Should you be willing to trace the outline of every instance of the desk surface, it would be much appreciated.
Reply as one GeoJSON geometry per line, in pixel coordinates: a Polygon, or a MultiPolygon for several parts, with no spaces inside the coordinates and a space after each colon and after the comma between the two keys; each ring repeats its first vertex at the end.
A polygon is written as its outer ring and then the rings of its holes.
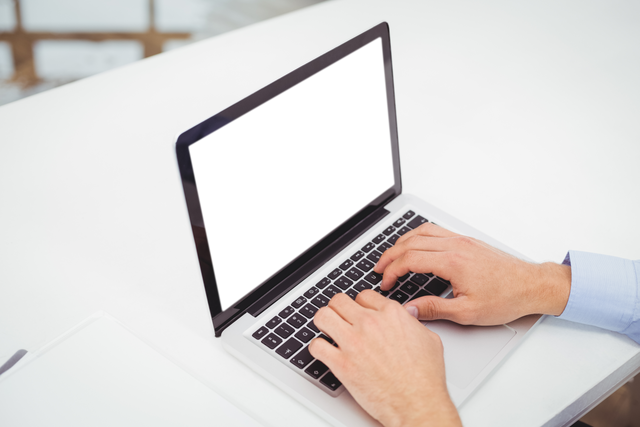
{"type": "MultiPolygon", "coordinates": [[[[7,357],[18,348],[35,349],[99,309],[110,313],[240,407],[267,425],[325,425],[321,420],[227,354],[213,335],[174,154],[174,139],[177,134],[380,21],[390,22],[404,188],[537,260],[562,260],[567,249],[579,249],[638,259],[640,200],[634,191],[640,181],[640,126],[636,123],[640,113],[640,5],[633,2],[538,1],[529,3],[502,1],[343,1],[329,2],[230,33],[0,107],[0,356],[7,357]]],[[[640,367],[640,347],[624,336],[547,317],[460,410],[465,426],[564,425],[640,367]]]]}

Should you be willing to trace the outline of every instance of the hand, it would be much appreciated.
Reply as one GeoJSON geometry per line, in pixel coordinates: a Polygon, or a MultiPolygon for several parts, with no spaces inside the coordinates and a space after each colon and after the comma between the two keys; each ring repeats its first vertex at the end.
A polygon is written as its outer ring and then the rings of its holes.
{"type": "Polygon", "coordinates": [[[384,272],[381,289],[388,290],[396,283],[397,278],[411,271],[417,273],[432,273],[451,282],[454,298],[448,299],[432,296],[419,298],[406,304],[405,308],[421,320],[447,319],[462,324],[491,325],[506,323],[526,315],[534,313],[560,315],[568,301],[571,283],[571,271],[569,267],[552,263],[536,264],[525,262],[476,239],[459,235],[431,223],[426,223],[401,237],[396,244],[382,255],[374,270],[379,273],[384,272]]]}
{"type": "Polygon", "coordinates": [[[415,319],[398,303],[385,298],[372,290],[365,290],[357,296],[356,301],[341,293],[334,296],[326,307],[320,308],[313,319],[317,327],[336,341],[337,348],[320,338],[313,340],[309,347],[311,354],[326,364],[362,407],[385,426],[461,426],[455,407],[451,401],[446,386],[442,345],[439,337],[415,319]]]}

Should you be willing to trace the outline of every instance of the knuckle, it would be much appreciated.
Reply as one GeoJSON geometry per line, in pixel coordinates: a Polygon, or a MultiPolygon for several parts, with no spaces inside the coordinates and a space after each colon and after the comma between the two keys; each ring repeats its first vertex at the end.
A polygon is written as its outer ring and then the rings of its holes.
{"type": "Polygon", "coordinates": [[[358,294],[356,297],[355,301],[358,303],[360,303],[370,298],[375,293],[373,290],[367,289],[358,294]]]}
{"type": "Polygon", "coordinates": [[[454,268],[458,267],[464,263],[463,257],[459,252],[451,251],[445,253],[447,263],[448,263],[450,267],[454,268]]]}
{"type": "Polygon", "coordinates": [[[371,312],[367,312],[362,315],[364,320],[364,325],[373,326],[377,326],[378,322],[378,317],[375,313],[371,312]]]}
{"type": "Polygon", "coordinates": [[[417,235],[412,235],[406,239],[406,244],[409,245],[414,245],[420,241],[421,239],[421,237],[417,235]]]}
{"type": "Polygon", "coordinates": [[[326,317],[328,313],[329,308],[325,307],[320,308],[316,313],[314,317],[314,321],[320,321],[322,322],[326,317]]]}
{"type": "Polygon", "coordinates": [[[457,237],[456,238],[457,242],[462,246],[470,246],[472,243],[473,245],[473,239],[467,236],[459,236],[457,237]]]}
{"type": "Polygon", "coordinates": [[[341,304],[345,302],[345,298],[349,298],[346,294],[342,293],[337,293],[331,298],[329,302],[329,306],[334,306],[337,304],[341,304]]]}
{"type": "Polygon", "coordinates": [[[434,300],[429,298],[425,298],[423,302],[423,308],[428,319],[429,318],[439,318],[439,311],[438,307],[434,302],[434,300]]]}
{"type": "Polygon", "coordinates": [[[414,265],[419,262],[422,254],[421,251],[417,250],[410,250],[405,253],[405,254],[403,258],[403,263],[406,267],[410,267],[414,265]]]}

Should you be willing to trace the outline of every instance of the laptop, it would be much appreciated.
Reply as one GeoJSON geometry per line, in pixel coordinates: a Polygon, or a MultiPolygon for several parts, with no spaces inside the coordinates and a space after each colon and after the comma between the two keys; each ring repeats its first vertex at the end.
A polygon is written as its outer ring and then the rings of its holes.
{"type": "MultiPolygon", "coordinates": [[[[313,358],[307,349],[311,339],[320,336],[333,342],[313,324],[313,315],[340,291],[354,298],[364,289],[372,289],[402,304],[425,294],[452,298],[450,283],[431,274],[409,274],[401,278],[390,292],[380,292],[381,277],[372,270],[381,254],[402,235],[428,221],[483,240],[518,257],[523,256],[419,198],[402,192],[389,29],[383,22],[295,70],[178,136],[176,151],[191,226],[215,333],[229,352],[335,426],[369,426],[379,424],[361,409],[338,379],[323,363],[313,358]]],[[[449,392],[456,406],[460,406],[518,343],[541,316],[530,316],[505,325],[490,327],[464,327],[444,320],[426,323],[443,340],[449,392]]]]}

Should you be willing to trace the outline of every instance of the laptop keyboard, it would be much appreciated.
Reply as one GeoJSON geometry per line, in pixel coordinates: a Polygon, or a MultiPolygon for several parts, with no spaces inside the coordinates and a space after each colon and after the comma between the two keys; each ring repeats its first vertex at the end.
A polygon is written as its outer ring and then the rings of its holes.
{"type": "Polygon", "coordinates": [[[302,371],[311,379],[316,380],[331,391],[336,391],[342,384],[322,362],[313,358],[308,349],[308,345],[313,338],[320,337],[337,346],[331,338],[321,333],[313,322],[313,318],[318,309],[327,305],[330,299],[337,293],[344,293],[353,299],[365,289],[371,289],[402,304],[422,296],[433,295],[439,296],[449,287],[449,282],[432,274],[421,274],[409,273],[399,279],[390,291],[381,291],[379,285],[382,279],[382,275],[375,273],[373,269],[383,252],[391,247],[404,234],[429,220],[409,210],[374,238],[313,286],[297,298],[287,307],[253,333],[252,337],[302,371]]]}

